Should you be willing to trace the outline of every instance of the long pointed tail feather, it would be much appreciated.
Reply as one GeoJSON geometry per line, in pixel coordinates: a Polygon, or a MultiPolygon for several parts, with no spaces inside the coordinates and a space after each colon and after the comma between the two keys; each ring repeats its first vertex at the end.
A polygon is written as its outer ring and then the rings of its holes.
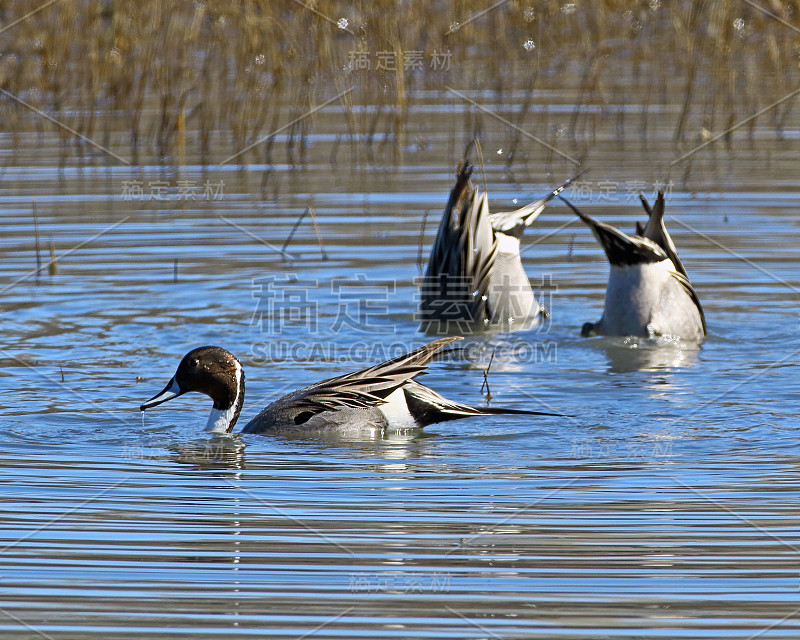
{"type": "Polygon", "coordinates": [[[421,426],[480,415],[536,415],[558,417],[566,417],[560,414],[498,407],[476,407],[456,402],[445,398],[433,390],[419,383],[412,381],[403,387],[408,408],[417,423],[421,426]]]}
{"type": "Polygon", "coordinates": [[[666,253],[655,243],[643,237],[637,236],[630,236],[610,225],[583,213],[566,198],[558,196],[590,229],[603,248],[611,265],[627,265],[645,263],[659,262],[667,258],[666,253]]]}
{"type": "Polygon", "coordinates": [[[573,177],[567,180],[561,185],[542,198],[532,203],[514,211],[497,213],[490,216],[490,220],[493,228],[498,231],[505,232],[511,231],[515,226],[521,222],[525,228],[529,226],[535,221],[545,208],[547,204],[582,175],[583,171],[573,177]]]}

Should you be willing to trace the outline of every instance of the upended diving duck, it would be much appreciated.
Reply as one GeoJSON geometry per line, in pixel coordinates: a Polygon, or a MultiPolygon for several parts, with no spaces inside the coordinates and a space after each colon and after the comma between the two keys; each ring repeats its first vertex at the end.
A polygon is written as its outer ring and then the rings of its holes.
{"type": "MultiPolygon", "coordinates": [[[[324,380],[283,396],[270,404],[244,426],[242,433],[265,433],[289,431],[309,431],[339,427],[414,428],[441,422],[475,416],[501,414],[558,415],[517,409],[471,406],[449,400],[415,380],[443,347],[462,338],[451,337],[439,339],[419,348],[384,362],[356,372],[324,380]]],[[[194,349],[183,357],[174,376],[162,391],[140,406],[141,412],[191,391],[203,393],[214,401],[205,430],[215,433],[229,433],[236,423],[244,402],[245,378],[241,363],[231,353],[220,347],[206,346],[194,349]]]]}
{"type": "Polygon", "coordinates": [[[423,332],[436,335],[469,332],[496,327],[507,329],[527,329],[534,325],[546,311],[537,300],[521,261],[520,242],[524,232],[537,218],[551,200],[570,184],[570,179],[543,198],[515,211],[493,214],[489,212],[488,194],[471,185],[472,167],[465,158],[458,166],[455,185],[451,192],[435,239],[422,283],[418,318],[423,332]]]}
{"type": "Polygon", "coordinates": [[[600,335],[611,336],[638,336],[645,337],[668,336],[700,342],[706,334],[706,324],[703,309],[664,223],[665,200],[663,192],[659,190],[655,204],[652,209],[644,196],[640,196],[643,205],[649,216],[646,225],[636,224],[636,235],[628,235],[581,212],[565,198],[561,198],[591,230],[603,248],[610,264],[610,270],[603,314],[599,322],[583,324],[582,336],[600,335]]]}

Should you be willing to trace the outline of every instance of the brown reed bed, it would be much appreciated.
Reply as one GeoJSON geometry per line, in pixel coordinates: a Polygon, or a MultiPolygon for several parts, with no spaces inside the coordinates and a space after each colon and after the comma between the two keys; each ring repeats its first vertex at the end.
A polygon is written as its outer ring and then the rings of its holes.
{"type": "MultiPolygon", "coordinates": [[[[316,120],[303,114],[343,91],[344,119],[335,154],[341,160],[340,145],[348,145],[350,163],[400,162],[408,137],[410,119],[424,91],[438,91],[441,102],[459,102],[444,87],[453,86],[496,104],[513,102],[521,107],[508,117],[521,127],[541,91],[571,92],[575,98],[566,134],[577,154],[591,146],[597,128],[611,121],[618,137],[648,138],[657,118],[650,111],[654,104],[676,105],[671,123],[675,148],[694,143],[697,130],[722,131],[800,86],[797,76],[800,39],[794,30],[744,2],[729,0],[711,2],[623,1],[508,2],[477,16],[493,3],[487,0],[342,2],[331,0],[308,0],[308,8],[291,2],[198,0],[193,2],[61,0],[25,18],[32,6],[15,2],[0,7],[0,24],[12,25],[0,34],[0,87],[29,106],[4,95],[0,99],[1,129],[17,134],[58,132],[61,163],[79,161],[97,151],[70,130],[106,146],[125,150],[134,165],[143,161],[182,166],[189,156],[206,165],[240,154],[230,161],[303,164],[307,159],[307,138],[316,120]],[[287,123],[285,145],[272,136],[243,154],[239,153],[287,123]],[[610,109],[610,105],[629,102],[641,106],[637,113],[610,109]],[[33,112],[38,109],[63,125],[58,127],[33,112]],[[449,64],[434,65],[434,57],[447,54],[449,64]]],[[[486,115],[470,107],[451,126],[455,147],[484,130],[486,115]]],[[[788,100],[761,118],[780,134],[796,101],[788,100]]],[[[792,25],[800,26],[798,3],[765,3],[765,8],[792,25]]],[[[509,132],[509,164],[520,144],[519,133],[509,132]]]]}

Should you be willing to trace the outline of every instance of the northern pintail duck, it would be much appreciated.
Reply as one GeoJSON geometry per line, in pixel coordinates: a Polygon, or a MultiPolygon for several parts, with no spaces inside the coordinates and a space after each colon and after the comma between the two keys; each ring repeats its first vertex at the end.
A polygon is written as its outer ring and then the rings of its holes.
{"type": "Polygon", "coordinates": [[[537,300],[521,261],[520,243],[524,230],[533,223],[551,200],[570,184],[570,179],[543,198],[515,211],[490,214],[487,194],[471,185],[472,167],[465,158],[458,166],[455,185],[451,192],[434,242],[421,288],[420,318],[422,331],[431,334],[444,334],[493,327],[529,329],[546,312],[537,300]]]}
{"type": "MultiPolygon", "coordinates": [[[[268,405],[242,429],[242,433],[259,433],[294,430],[311,430],[346,426],[392,428],[421,427],[440,422],[482,415],[510,414],[557,415],[525,410],[488,407],[475,407],[448,400],[429,388],[416,382],[414,378],[422,373],[443,347],[462,338],[450,337],[436,340],[424,346],[374,366],[352,373],[322,381],[286,395],[268,405]]],[[[216,433],[229,433],[236,423],[244,402],[245,378],[241,364],[230,352],[216,346],[204,346],[191,351],[183,357],[174,376],[160,393],[141,405],[141,412],[191,391],[203,393],[213,399],[213,405],[205,430],[216,433]]]]}
{"type": "Polygon", "coordinates": [[[595,335],[618,336],[672,336],[692,341],[700,341],[707,334],[703,309],[664,223],[665,200],[663,192],[659,190],[655,205],[652,209],[644,196],[639,196],[650,218],[645,225],[636,224],[637,235],[628,235],[581,212],[565,198],[561,198],[589,227],[603,248],[610,264],[610,271],[603,314],[599,322],[584,324],[581,334],[585,336],[595,335]]]}

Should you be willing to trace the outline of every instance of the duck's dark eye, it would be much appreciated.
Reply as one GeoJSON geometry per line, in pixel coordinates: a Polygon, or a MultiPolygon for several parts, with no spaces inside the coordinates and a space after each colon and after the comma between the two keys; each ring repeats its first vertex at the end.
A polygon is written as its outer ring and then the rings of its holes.
{"type": "Polygon", "coordinates": [[[300,425],[306,423],[312,416],[313,418],[314,413],[310,411],[306,411],[300,413],[295,416],[294,421],[296,425],[300,425]]]}
{"type": "Polygon", "coordinates": [[[198,359],[192,359],[189,363],[190,367],[195,368],[199,366],[199,362],[198,359]]]}

